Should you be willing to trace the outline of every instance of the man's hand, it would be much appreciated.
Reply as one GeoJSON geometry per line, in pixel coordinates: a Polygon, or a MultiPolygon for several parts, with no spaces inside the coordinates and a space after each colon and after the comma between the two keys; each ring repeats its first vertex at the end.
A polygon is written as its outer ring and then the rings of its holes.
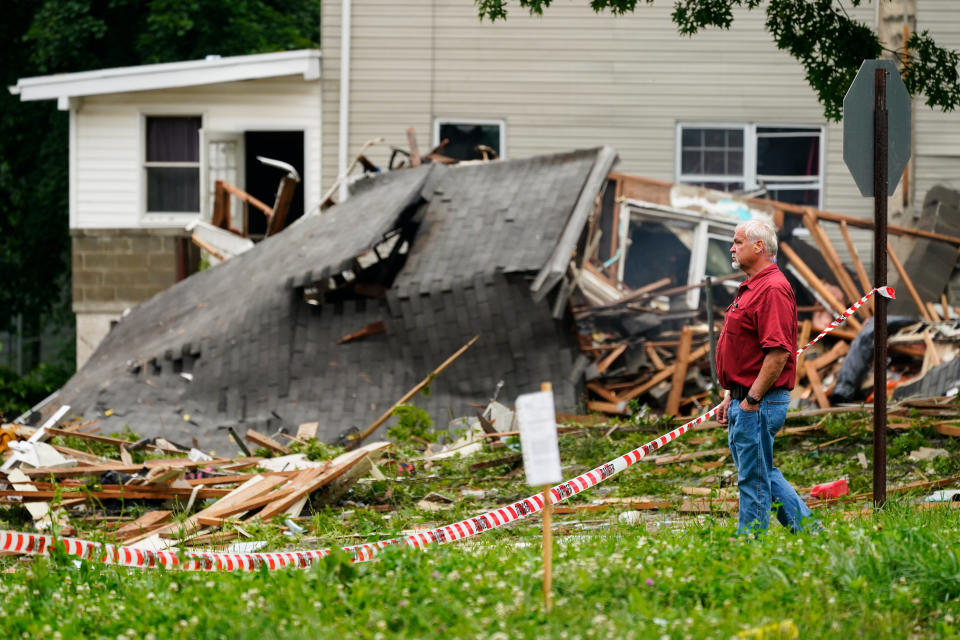
{"type": "Polygon", "coordinates": [[[723,401],[719,406],[716,420],[720,424],[726,424],[728,421],[728,408],[731,401],[731,397],[729,392],[725,392],[723,401]]]}
{"type": "Polygon", "coordinates": [[[745,398],[739,404],[741,410],[747,412],[753,412],[758,410],[759,404],[754,405],[749,403],[745,398]]]}

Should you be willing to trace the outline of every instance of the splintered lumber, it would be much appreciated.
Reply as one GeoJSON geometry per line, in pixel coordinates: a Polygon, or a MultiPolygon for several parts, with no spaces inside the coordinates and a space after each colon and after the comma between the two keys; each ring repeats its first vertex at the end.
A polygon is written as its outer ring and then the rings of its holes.
{"type": "Polygon", "coordinates": [[[894,251],[892,246],[888,240],[887,246],[888,254],[891,261],[898,273],[903,284],[905,285],[912,300],[917,307],[920,315],[928,322],[933,322],[912,281],[906,272],[906,270],[894,251]]]}
{"type": "Polygon", "coordinates": [[[807,361],[804,365],[807,378],[813,390],[819,407],[823,409],[829,408],[830,404],[824,392],[821,380],[814,363],[807,361]]]}
{"type": "Polygon", "coordinates": [[[363,431],[350,440],[347,445],[348,448],[354,448],[373,433],[375,430],[388,420],[398,406],[406,402],[450,365],[471,346],[478,340],[479,334],[471,339],[415,386],[363,431]]]}
{"type": "Polygon", "coordinates": [[[272,438],[266,435],[249,428],[245,435],[245,439],[257,445],[268,449],[272,451],[286,455],[290,453],[290,449],[286,447],[272,438]]]}
{"type": "Polygon", "coordinates": [[[936,310],[935,306],[933,302],[926,302],[927,309],[931,318],[935,322],[941,322],[942,320],[936,310]]]}
{"type": "Polygon", "coordinates": [[[302,498],[307,496],[314,491],[330,483],[348,471],[355,465],[361,462],[366,456],[384,450],[392,445],[388,442],[375,442],[345,453],[332,460],[327,468],[305,470],[298,478],[291,480],[292,491],[281,498],[267,505],[254,517],[265,521],[283,512],[302,498]]]}
{"type": "Polygon", "coordinates": [[[926,349],[920,374],[920,376],[925,375],[930,368],[941,365],[941,359],[931,337],[928,329],[924,328],[922,334],[926,349]]]}
{"type": "Polygon", "coordinates": [[[240,468],[253,465],[263,459],[259,457],[249,457],[251,458],[221,459],[196,462],[187,458],[146,460],[143,464],[126,465],[121,463],[92,465],[69,467],[42,467],[22,470],[27,476],[36,477],[46,477],[51,476],[59,478],[86,476],[97,476],[106,471],[114,471],[133,474],[138,472],[145,467],[150,468],[164,466],[173,468],[192,469],[202,466],[220,467],[225,469],[232,468],[240,468]]]}
{"type": "Polygon", "coordinates": [[[656,464],[660,465],[681,462],[729,453],[729,447],[719,448],[703,451],[667,456],[658,456],[651,458],[656,460],[656,464]]]}
{"type": "MultiPolygon", "coordinates": [[[[840,228],[846,245],[862,288],[862,294],[870,291],[873,287],[853,242],[846,221],[840,220],[840,228]]],[[[871,297],[866,304],[872,313],[874,308],[874,299],[871,297]]]]}
{"type": "Polygon", "coordinates": [[[168,510],[154,510],[144,514],[132,522],[124,525],[113,532],[114,536],[122,541],[134,536],[152,532],[165,524],[172,518],[173,512],[168,510]]]}
{"type": "MultiPolygon", "coordinates": [[[[812,210],[808,210],[803,217],[803,221],[809,232],[834,275],[847,298],[847,302],[856,301],[860,296],[856,286],[843,265],[836,251],[812,210]]],[[[864,319],[869,318],[868,310],[861,306],[859,312],[864,319]]]]}
{"type": "MultiPolygon", "coordinates": [[[[628,401],[645,393],[658,384],[669,377],[672,376],[677,365],[674,363],[661,370],[655,374],[650,379],[636,387],[620,397],[620,401],[628,401]]],[[[703,345],[689,355],[688,362],[693,362],[703,357],[709,350],[709,345],[703,345]]]]}
{"type": "Polygon", "coordinates": [[[830,350],[812,361],[814,368],[818,370],[823,368],[831,364],[841,357],[847,354],[849,350],[849,347],[847,343],[843,341],[838,341],[830,350]]]}
{"type": "Polygon", "coordinates": [[[371,323],[360,329],[344,336],[337,340],[337,344],[342,344],[370,336],[386,332],[386,327],[384,321],[375,321],[377,322],[371,323]]]}
{"type": "Polygon", "coordinates": [[[666,413],[676,416],[679,412],[679,406],[686,377],[687,370],[690,359],[690,349],[692,338],[692,328],[688,325],[683,325],[681,333],[680,345],[678,347],[671,387],[666,406],[666,413]]]}
{"type": "Polygon", "coordinates": [[[587,402],[587,410],[611,414],[625,415],[628,413],[625,401],[612,402],[592,401],[587,402]]]}
{"type": "Polygon", "coordinates": [[[645,348],[646,353],[652,363],[657,370],[663,370],[666,366],[653,345],[647,344],[645,348]]]}
{"type": "MultiPolygon", "coordinates": [[[[810,319],[805,319],[801,324],[799,332],[798,348],[802,348],[809,342],[812,325],[810,319]]],[[[803,369],[803,364],[805,357],[805,352],[801,352],[797,357],[795,387],[801,381],[803,369]]]]}
{"type": "MultiPolygon", "coordinates": [[[[162,486],[140,485],[103,485],[99,491],[88,490],[82,487],[61,487],[56,489],[10,490],[0,490],[0,498],[19,497],[24,499],[29,498],[31,502],[38,501],[32,499],[37,498],[43,501],[48,501],[59,496],[72,497],[87,497],[99,499],[142,499],[165,500],[177,497],[190,497],[196,488],[182,488],[162,486]]],[[[202,499],[211,498],[222,498],[231,492],[225,489],[201,489],[196,489],[198,498],[202,499]]]]}
{"type": "Polygon", "coordinates": [[[244,512],[246,504],[272,491],[277,487],[288,481],[287,475],[270,474],[265,476],[261,475],[252,476],[249,480],[229,493],[212,505],[185,520],[181,523],[177,522],[171,523],[153,531],[135,536],[126,542],[134,543],[152,535],[166,535],[179,532],[185,535],[192,533],[199,527],[198,517],[225,517],[239,513],[244,512]]]}
{"type": "MultiPolygon", "coordinates": [[[[818,295],[832,307],[832,311],[838,315],[843,313],[846,309],[845,305],[836,299],[825,286],[821,279],[817,277],[813,271],[793,250],[786,242],[780,243],[780,248],[786,256],[789,261],[797,270],[803,278],[814,290],[818,295]]],[[[858,332],[863,326],[852,316],[847,319],[846,323],[858,332]]]]}
{"type": "Polygon", "coordinates": [[[955,437],[960,437],[960,427],[953,425],[949,423],[939,423],[933,426],[935,431],[943,435],[955,437]]]}
{"type": "Polygon", "coordinates": [[[618,398],[615,394],[599,383],[595,381],[591,381],[586,385],[589,390],[611,403],[618,403],[618,398]]]}
{"type": "MultiPolygon", "coordinates": [[[[136,443],[130,441],[71,430],[50,427],[44,431],[51,436],[62,436],[94,441],[103,443],[112,444],[118,447],[128,447],[136,443]]],[[[150,444],[146,447],[153,449],[159,449],[154,445],[150,444]]]]}
{"type": "Polygon", "coordinates": [[[596,368],[599,373],[603,373],[617,358],[625,352],[627,348],[627,344],[622,344],[616,346],[613,350],[598,363],[596,368]]]}

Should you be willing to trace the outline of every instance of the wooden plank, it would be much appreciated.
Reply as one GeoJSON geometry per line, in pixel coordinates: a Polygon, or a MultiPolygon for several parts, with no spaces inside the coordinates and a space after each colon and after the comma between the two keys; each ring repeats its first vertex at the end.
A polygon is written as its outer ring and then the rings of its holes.
{"type": "Polygon", "coordinates": [[[263,459],[255,456],[250,458],[230,459],[217,459],[210,461],[195,462],[187,458],[146,460],[143,464],[126,465],[119,462],[114,464],[87,465],[72,467],[44,467],[22,470],[27,475],[33,477],[43,477],[52,476],[57,478],[87,476],[98,476],[105,471],[116,471],[124,473],[135,473],[139,471],[145,466],[149,468],[161,466],[168,466],[172,468],[194,469],[199,466],[208,466],[225,468],[251,466],[263,459]]]}
{"type": "MultiPolygon", "coordinates": [[[[786,242],[780,243],[780,248],[790,262],[795,267],[806,282],[832,307],[832,311],[838,315],[843,313],[846,309],[845,305],[836,299],[829,291],[824,284],[797,254],[792,249],[786,242]]],[[[849,317],[846,322],[850,326],[858,332],[862,327],[860,323],[853,317],[849,317]]]]}
{"type": "Polygon", "coordinates": [[[257,445],[268,449],[272,451],[286,455],[290,453],[290,449],[286,447],[272,438],[253,429],[248,429],[245,435],[245,439],[257,445]]]}
{"type": "Polygon", "coordinates": [[[950,306],[948,305],[948,301],[946,293],[941,293],[940,300],[943,311],[944,316],[944,320],[949,321],[953,318],[951,318],[950,306]]]}
{"type": "Polygon", "coordinates": [[[616,395],[598,382],[592,381],[586,384],[587,389],[591,391],[605,400],[611,403],[617,403],[618,399],[616,395]]]}
{"type": "Polygon", "coordinates": [[[823,409],[830,408],[830,404],[824,392],[821,380],[817,371],[812,362],[808,361],[804,363],[807,378],[813,390],[819,407],[823,409]]]}
{"type": "MultiPolygon", "coordinates": [[[[112,444],[118,447],[128,447],[134,444],[133,442],[116,438],[69,430],[49,427],[45,431],[51,436],[61,436],[93,441],[103,443],[112,444]]],[[[158,448],[153,445],[145,445],[153,450],[158,448]]]]}
{"type": "Polygon", "coordinates": [[[960,437],[960,427],[947,423],[939,423],[934,426],[934,430],[940,434],[955,437],[960,437]]]}
{"type": "Polygon", "coordinates": [[[566,505],[557,505],[552,508],[554,513],[563,514],[598,511],[614,508],[625,508],[635,510],[651,510],[668,509],[673,507],[673,503],[669,501],[641,500],[635,499],[628,499],[628,501],[614,503],[592,504],[566,505]]]}
{"type": "Polygon", "coordinates": [[[410,158],[410,167],[416,167],[421,166],[422,162],[416,138],[415,129],[413,126],[406,129],[406,134],[409,148],[410,158]]]}
{"type": "Polygon", "coordinates": [[[371,323],[358,330],[343,336],[337,340],[337,344],[342,344],[370,336],[386,332],[386,327],[384,321],[377,321],[372,323],[371,323]]]}
{"type": "Polygon", "coordinates": [[[387,442],[376,442],[345,453],[332,460],[328,468],[307,471],[320,471],[313,474],[302,474],[300,478],[291,480],[292,492],[282,498],[267,505],[254,518],[266,521],[276,515],[280,514],[299,500],[339,477],[370,454],[381,451],[391,445],[387,442]]]}
{"type": "Polygon", "coordinates": [[[831,364],[841,357],[846,355],[849,351],[849,345],[844,341],[838,341],[830,350],[812,361],[814,368],[818,370],[823,368],[831,364]]]}
{"type": "Polygon", "coordinates": [[[319,426],[319,422],[314,421],[300,424],[297,431],[296,438],[303,440],[315,439],[319,426]]]}
{"type": "Polygon", "coordinates": [[[941,364],[941,359],[934,344],[929,332],[929,329],[925,328],[922,333],[926,349],[920,374],[920,377],[924,376],[930,368],[938,366],[941,364]]]}
{"type": "MultiPolygon", "coordinates": [[[[641,395],[673,374],[676,364],[672,364],[658,372],[651,378],[620,397],[621,401],[627,401],[641,395]]],[[[703,345],[691,354],[690,353],[689,362],[694,362],[706,355],[709,350],[709,345],[703,345]]]]}
{"type": "Polygon", "coordinates": [[[626,409],[626,402],[622,401],[616,402],[588,401],[587,406],[588,410],[608,414],[625,415],[628,413],[626,409]]]}
{"type": "Polygon", "coordinates": [[[652,458],[658,465],[689,461],[701,458],[725,454],[729,453],[729,447],[719,448],[703,451],[667,456],[657,456],[652,458]]]}
{"type": "Polygon", "coordinates": [[[929,322],[932,322],[932,318],[930,317],[925,305],[921,299],[905,269],[893,249],[892,246],[888,240],[887,247],[888,253],[890,260],[899,274],[901,281],[907,289],[910,296],[922,317],[929,322]]]}
{"type": "Polygon", "coordinates": [[[936,310],[934,303],[929,301],[925,303],[930,316],[934,322],[940,322],[942,321],[939,315],[936,310]]]}
{"type": "MultiPolygon", "coordinates": [[[[840,229],[862,288],[862,294],[870,291],[873,287],[862,262],[857,252],[848,228],[847,221],[840,221],[840,229]]],[[[874,302],[872,296],[867,303],[872,314],[874,308],[873,304],[874,302]]]]}
{"type": "Polygon", "coordinates": [[[666,413],[674,416],[679,413],[679,403],[682,396],[690,355],[690,349],[692,338],[692,331],[690,325],[683,325],[681,332],[680,346],[678,348],[674,372],[672,378],[671,387],[666,406],[666,413]]]}
{"type": "Polygon", "coordinates": [[[645,344],[645,350],[647,355],[656,369],[659,370],[663,370],[666,366],[654,347],[650,344],[645,344]]]}
{"type": "Polygon", "coordinates": [[[597,365],[597,371],[602,374],[617,358],[625,352],[627,348],[627,344],[622,344],[614,348],[613,351],[603,358],[597,365]]]}
{"type": "MultiPolygon", "coordinates": [[[[798,349],[804,347],[809,341],[812,328],[811,320],[805,318],[800,326],[798,341],[798,349]]],[[[805,358],[805,352],[801,352],[797,357],[795,387],[795,392],[803,376],[803,365],[805,358]]],[[[793,393],[792,396],[796,397],[797,393],[793,393]]]]}
{"type": "MultiPolygon", "coordinates": [[[[803,219],[804,223],[838,282],[847,297],[848,304],[862,297],[846,270],[836,251],[812,210],[808,210],[803,219]]],[[[870,316],[862,306],[859,311],[864,319],[870,316]]]]}
{"type": "Polygon", "coordinates": [[[131,543],[136,542],[152,535],[162,535],[176,532],[187,536],[199,527],[198,516],[215,517],[223,517],[224,513],[230,512],[234,507],[245,504],[271,491],[276,487],[289,481],[286,476],[275,474],[269,474],[265,476],[258,475],[253,476],[246,482],[232,491],[212,505],[206,508],[182,522],[176,522],[166,525],[158,530],[136,536],[127,542],[131,543]]]}
{"type": "Polygon", "coordinates": [[[160,527],[168,521],[172,516],[174,512],[167,510],[154,510],[144,514],[132,522],[126,524],[115,531],[114,535],[122,541],[132,536],[150,532],[160,527]]]}

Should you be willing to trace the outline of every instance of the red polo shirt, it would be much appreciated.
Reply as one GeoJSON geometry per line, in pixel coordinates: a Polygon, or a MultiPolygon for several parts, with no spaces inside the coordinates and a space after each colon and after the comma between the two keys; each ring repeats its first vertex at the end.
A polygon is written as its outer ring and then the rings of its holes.
{"type": "Polygon", "coordinates": [[[774,346],[788,350],[789,359],[772,387],[794,388],[796,373],[797,318],[795,297],[792,288],[775,263],[771,264],[739,285],[737,299],[727,308],[723,329],[717,342],[716,363],[719,382],[722,388],[729,389],[735,384],[749,387],[758,376],[766,351],[774,346]]]}

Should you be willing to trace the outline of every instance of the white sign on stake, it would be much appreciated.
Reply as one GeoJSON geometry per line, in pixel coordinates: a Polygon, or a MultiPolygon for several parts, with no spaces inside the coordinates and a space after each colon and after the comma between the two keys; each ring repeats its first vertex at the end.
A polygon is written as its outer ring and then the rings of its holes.
{"type": "Polygon", "coordinates": [[[552,391],[542,391],[518,396],[516,405],[523,459],[528,485],[538,486],[559,483],[562,479],[555,418],[555,409],[552,391]]]}

